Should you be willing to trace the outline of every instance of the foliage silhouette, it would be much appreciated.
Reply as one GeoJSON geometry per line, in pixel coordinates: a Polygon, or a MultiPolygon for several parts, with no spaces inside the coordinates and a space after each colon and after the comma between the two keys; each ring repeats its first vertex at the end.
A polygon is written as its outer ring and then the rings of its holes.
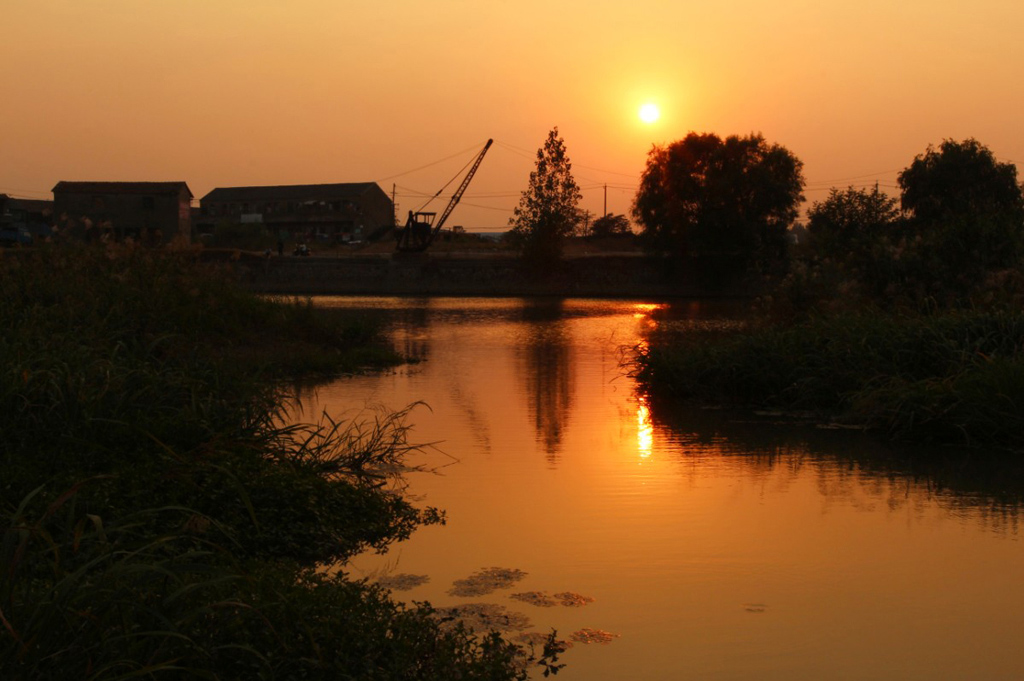
{"type": "Polygon", "coordinates": [[[925,153],[917,156],[909,167],[898,175],[902,207],[916,219],[929,223],[971,215],[1003,215],[1020,220],[1024,217],[1024,199],[1017,181],[1016,167],[1011,163],[999,163],[989,148],[972,138],[959,142],[946,139],[937,149],[930,145],[925,153]]]}
{"type": "Polygon", "coordinates": [[[929,255],[927,266],[933,267],[935,276],[940,280],[951,279],[960,283],[960,291],[987,271],[1018,265],[1024,252],[1024,196],[1018,182],[1014,164],[998,162],[990,150],[975,139],[960,141],[946,140],[936,149],[931,146],[900,173],[898,180],[901,190],[901,205],[910,215],[910,237],[919,240],[920,253],[929,255]]]}
{"type": "Polygon", "coordinates": [[[591,236],[598,237],[604,237],[630,234],[630,224],[628,219],[625,215],[609,213],[593,221],[590,231],[591,236]]]}
{"type": "Polygon", "coordinates": [[[999,163],[989,149],[972,138],[961,142],[946,140],[937,149],[931,146],[899,174],[901,211],[894,199],[877,190],[833,189],[826,200],[815,204],[808,213],[810,238],[809,258],[793,264],[785,281],[774,291],[773,311],[787,316],[813,310],[855,309],[864,303],[911,310],[931,306],[947,308],[1019,301],[1024,295],[1024,199],[1013,164],[999,163]]]}
{"type": "Polygon", "coordinates": [[[709,264],[717,260],[730,276],[742,275],[757,263],[763,268],[784,258],[786,251],[786,229],[795,220],[803,189],[802,162],[782,146],[768,143],[761,135],[719,137],[714,134],[691,133],[683,139],[664,147],[654,146],[650,152],[633,208],[633,215],[642,227],[642,234],[650,249],[672,253],[683,261],[709,264]]]}
{"type": "Polygon", "coordinates": [[[571,172],[571,163],[567,155],[564,142],[555,127],[549,133],[544,145],[538,150],[535,170],[531,172],[528,187],[524,191],[509,223],[511,230],[510,236],[520,249],[523,257],[529,264],[537,268],[548,268],[560,261],[565,239],[575,232],[583,219],[583,213],[579,206],[581,192],[571,172]]]}
{"type": "Polygon", "coordinates": [[[816,254],[826,257],[843,260],[853,257],[858,260],[864,259],[873,244],[889,235],[898,222],[901,214],[896,199],[879,190],[877,185],[869,190],[850,187],[844,190],[831,189],[828,197],[823,201],[814,203],[808,213],[808,230],[812,246],[816,254]]]}

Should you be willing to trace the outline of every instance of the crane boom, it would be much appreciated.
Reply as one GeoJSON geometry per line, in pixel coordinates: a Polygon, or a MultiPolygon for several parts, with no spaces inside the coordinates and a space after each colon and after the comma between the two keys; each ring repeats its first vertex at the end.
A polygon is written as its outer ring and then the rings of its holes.
{"type": "Polygon", "coordinates": [[[492,144],[493,140],[489,139],[487,142],[453,196],[434,227],[433,236],[436,236],[445,222],[460,200],[480,165],[485,155],[492,144]]]}
{"type": "Polygon", "coordinates": [[[474,161],[460,185],[451,198],[435,225],[434,220],[437,214],[429,212],[415,212],[410,211],[406,225],[398,234],[397,250],[405,252],[417,252],[426,250],[440,231],[445,222],[461,199],[492,143],[493,139],[489,139],[474,161]]]}

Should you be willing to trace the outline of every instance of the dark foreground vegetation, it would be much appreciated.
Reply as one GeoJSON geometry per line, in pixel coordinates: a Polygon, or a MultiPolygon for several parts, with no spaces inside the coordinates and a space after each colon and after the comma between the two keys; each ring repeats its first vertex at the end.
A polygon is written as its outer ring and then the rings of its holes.
{"type": "Polygon", "coordinates": [[[1024,315],[1015,309],[946,311],[929,314],[891,314],[863,311],[816,317],[796,323],[753,325],[740,332],[723,335],[703,334],[654,342],[641,356],[638,376],[652,393],[711,403],[787,410],[872,428],[897,440],[1024,448],[1024,315]]]}
{"type": "Polygon", "coordinates": [[[898,440],[1024,448],[1024,200],[1013,165],[998,162],[989,150],[973,139],[931,147],[899,175],[900,199],[889,197],[877,188],[836,190],[808,211],[807,239],[791,252],[782,276],[761,302],[760,317],[736,333],[682,338],[666,334],[654,339],[638,358],[637,374],[649,391],[704,402],[806,411],[876,429],[898,440]]]}
{"type": "Polygon", "coordinates": [[[0,676],[5,679],[349,679],[524,679],[517,650],[496,636],[482,637],[438,621],[427,607],[400,606],[374,586],[315,569],[369,548],[384,549],[423,524],[442,522],[438,510],[415,508],[388,485],[388,475],[410,450],[402,414],[380,415],[369,424],[286,425],[284,377],[345,370],[394,360],[378,341],[377,330],[357,321],[326,317],[303,303],[260,300],[238,289],[217,272],[198,267],[190,256],[115,247],[55,248],[0,258],[0,536],[0,676]]]}

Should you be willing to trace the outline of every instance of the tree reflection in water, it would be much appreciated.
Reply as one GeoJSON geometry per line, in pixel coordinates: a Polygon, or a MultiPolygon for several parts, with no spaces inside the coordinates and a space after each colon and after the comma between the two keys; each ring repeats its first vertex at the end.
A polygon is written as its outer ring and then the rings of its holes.
{"type": "Polygon", "coordinates": [[[426,361],[430,355],[430,348],[429,331],[431,323],[431,298],[426,297],[408,298],[406,306],[395,311],[392,325],[396,329],[395,336],[396,350],[405,357],[417,361],[426,361]]]}
{"type": "MultiPolygon", "coordinates": [[[[1017,535],[1024,506],[1024,462],[1005,452],[950,447],[912,446],[881,442],[872,433],[830,428],[795,415],[723,410],[706,410],[664,399],[649,405],[650,422],[657,436],[674,442],[680,451],[680,462],[710,459],[737,464],[750,479],[768,480],[775,473],[788,470],[790,479],[795,481],[812,469],[824,509],[842,503],[869,511],[884,507],[892,511],[902,508],[924,508],[933,503],[964,517],[971,517],[997,533],[1017,535]]],[[[689,469],[695,474],[704,474],[699,467],[689,469]]]]}
{"type": "Polygon", "coordinates": [[[568,423],[575,396],[575,366],[573,349],[566,328],[567,322],[563,314],[563,302],[559,300],[527,300],[523,306],[524,336],[517,352],[521,367],[519,372],[524,381],[530,417],[534,425],[536,440],[543,448],[551,465],[557,463],[563,435],[568,423]]]}

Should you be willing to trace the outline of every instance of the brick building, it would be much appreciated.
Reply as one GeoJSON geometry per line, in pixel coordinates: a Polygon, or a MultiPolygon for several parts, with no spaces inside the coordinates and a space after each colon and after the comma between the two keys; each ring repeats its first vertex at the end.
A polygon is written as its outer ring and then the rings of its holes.
{"type": "Polygon", "coordinates": [[[53,188],[55,220],[60,231],[89,240],[104,238],[122,239],[131,238],[152,244],[167,243],[176,238],[187,241],[191,238],[191,208],[192,193],[185,182],[77,182],[61,181],[53,188]]]}
{"type": "Polygon", "coordinates": [[[219,224],[262,224],[264,229],[283,238],[298,240],[318,239],[339,242],[363,240],[394,226],[394,208],[391,199],[375,182],[329,184],[243,187],[225,187],[213,189],[200,200],[200,216],[197,222],[198,230],[211,232],[219,224]]]}

